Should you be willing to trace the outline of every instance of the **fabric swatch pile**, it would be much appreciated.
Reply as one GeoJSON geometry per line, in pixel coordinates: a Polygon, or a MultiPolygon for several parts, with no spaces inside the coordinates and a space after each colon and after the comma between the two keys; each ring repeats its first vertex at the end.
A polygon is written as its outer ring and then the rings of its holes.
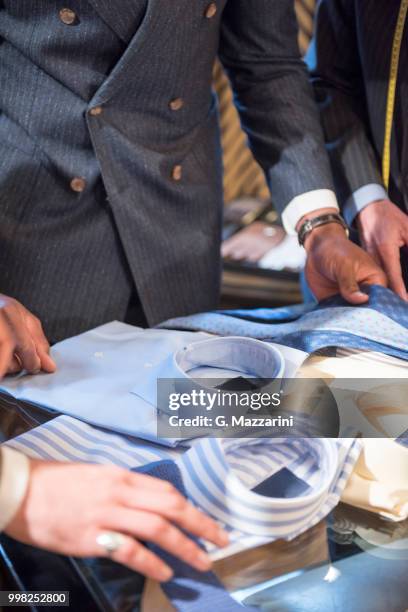
{"type": "Polygon", "coordinates": [[[353,307],[340,296],[336,296],[316,305],[298,305],[275,309],[263,308],[259,309],[212,312],[177,318],[164,322],[161,327],[172,329],[202,331],[224,336],[230,335],[251,337],[273,342],[298,349],[309,354],[328,347],[353,348],[380,352],[403,359],[408,360],[408,305],[392,291],[380,286],[365,287],[370,301],[358,307],[353,307]]]}
{"type": "Polygon", "coordinates": [[[268,439],[230,439],[208,438],[196,440],[188,447],[168,448],[133,438],[128,438],[94,427],[68,416],[60,416],[11,440],[7,444],[31,457],[62,461],[77,461],[119,465],[130,469],[161,460],[173,460],[180,469],[186,490],[191,500],[222,523],[230,532],[231,542],[229,548],[222,551],[213,550],[213,557],[217,558],[279,538],[292,539],[315,524],[330,512],[337,503],[361,451],[361,441],[350,438],[342,439],[268,439]]]}

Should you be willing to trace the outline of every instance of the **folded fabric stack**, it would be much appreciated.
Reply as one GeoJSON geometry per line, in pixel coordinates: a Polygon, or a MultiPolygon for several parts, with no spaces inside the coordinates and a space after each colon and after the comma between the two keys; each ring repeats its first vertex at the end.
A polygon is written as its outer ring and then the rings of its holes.
{"type": "Polygon", "coordinates": [[[9,446],[35,458],[64,461],[77,461],[119,465],[130,469],[165,459],[171,459],[179,466],[187,493],[193,502],[220,521],[230,532],[231,544],[227,550],[221,551],[212,550],[213,556],[217,558],[279,538],[292,539],[315,524],[330,512],[337,503],[361,451],[361,441],[352,439],[225,439],[209,438],[193,441],[189,448],[166,448],[133,438],[128,438],[94,427],[68,416],[61,416],[7,442],[9,446]]]}
{"type": "MultiPolygon", "coordinates": [[[[178,355],[185,355],[186,347],[209,337],[195,331],[201,330],[226,336],[252,337],[277,342],[285,361],[285,377],[293,376],[308,354],[324,347],[348,347],[374,351],[408,360],[408,305],[382,286],[369,289],[369,303],[358,308],[350,307],[339,296],[313,308],[296,307],[274,310],[234,311],[196,315],[170,321],[163,325],[171,329],[142,330],[118,323],[108,324],[53,347],[52,353],[60,368],[56,374],[15,378],[2,383],[3,389],[18,398],[27,400],[70,416],[62,416],[8,443],[32,456],[48,459],[113,463],[132,468],[163,459],[175,460],[182,474],[186,489],[194,502],[228,527],[232,536],[232,545],[227,553],[277,538],[292,538],[324,517],[337,503],[361,451],[361,441],[350,439],[199,439],[186,445],[182,439],[159,441],[175,448],[157,446],[157,415],[155,390],[157,378],[182,376],[178,355]],[[194,331],[170,331],[177,328],[194,331]]],[[[212,367],[208,360],[204,363],[194,362],[194,366],[212,367]]],[[[234,344],[234,357],[240,354],[240,345],[234,344]]],[[[224,358],[217,366],[228,365],[224,358]]],[[[257,360],[249,359],[251,368],[257,360]]]]}
{"type": "Polygon", "coordinates": [[[342,496],[343,501],[354,506],[377,513],[391,521],[405,521],[408,517],[408,448],[389,439],[364,439],[362,451],[342,496]]]}

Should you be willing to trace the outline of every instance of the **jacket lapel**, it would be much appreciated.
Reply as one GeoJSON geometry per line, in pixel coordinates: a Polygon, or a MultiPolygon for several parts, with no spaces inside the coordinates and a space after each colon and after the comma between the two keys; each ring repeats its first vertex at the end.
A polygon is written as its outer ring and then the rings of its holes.
{"type": "Polygon", "coordinates": [[[118,0],[114,2],[110,0],[89,0],[112,29],[120,34],[121,38],[126,41],[127,47],[120,59],[96,93],[92,101],[93,105],[99,105],[107,102],[122,86],[126,86],[130,75],[133,71],[147,69],[150,61],[159,56],[158,49],[162,51],[167,45],[172,48],[176,36],[179,45],[189,45],[193,34],[198,28],[202,15],[202,7],[207,5],[208,0],[118,0]],[[135,4],[140,8],[141,12],[135,11],[135,4]]]}
{"type": "Polygon", "coordinates": [[[109,27],[127,44],[128,44],[141,25],[144,18],[145,14],[148,9],[149,0],[120,0],[117,2],[110,0],[88,0],[89,2],[109,27]]]}
{"type": "MultiPolygon", "coordinates": [[[[129,75],[129,70],[134,70],[136,66],[141,66],[146,58],[154,57],[155,49],[160,39],[161,43],[168,36],[174,36],[174,33],[164,17],[166,5],[164,4],[171,0],[144,0],[147,5],[143,18],[130,40],[124,53],[107,78],[98,90],[93,98],[92,103],[96,105],[107,102],[127,79],[129,75]]],[[[175,9],[181,19],[182,15],[183,4],[181,1],[179,9],[175,9]]],[[[101,0],[92,0],[92,2],[99,1],[101,0]]]]}

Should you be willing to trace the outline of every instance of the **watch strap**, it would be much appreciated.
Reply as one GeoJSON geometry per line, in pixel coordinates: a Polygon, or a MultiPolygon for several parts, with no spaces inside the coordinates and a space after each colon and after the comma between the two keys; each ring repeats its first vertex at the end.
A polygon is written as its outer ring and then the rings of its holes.
{"type": "Polygon", "coordinates": [[[301,226],[298,233],[298,241],[301,246],[304,246],[305,239],[312,231],[318,227],[328,224],[332,223],[336,223],[341,225],[345,231],[348,238],[349,234],[349,230],[347,225],[341,215],[336,213],[330,213],[328,214],[320,215],[310,219],[307,219],[301,226]]]}

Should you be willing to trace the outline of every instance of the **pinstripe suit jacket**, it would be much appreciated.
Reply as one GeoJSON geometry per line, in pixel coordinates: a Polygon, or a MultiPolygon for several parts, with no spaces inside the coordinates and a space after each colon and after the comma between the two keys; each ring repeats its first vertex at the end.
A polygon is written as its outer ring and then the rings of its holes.
{"type": "Polygon", "coordinates": [[[150,325],[173,316],[214,308],[218,301],[220,266],[219,247],[222,206],[222,174],[217,109],[211,88],[213,63],[218,52],[232,80],[243,123],[257,158],[268,176],[275,201],[282,209],[295,195],[317,188],[332,188],[330,169],[308,81],[297,47],[295,19],[292,0],[218,0],[216,14],[210,18],[204,16],[210,0],[70,0],[68,6],[77,16],[69,26],[58,14],[67,5],[60,0],[3,0],[0,4],[0,291],[18,298],[42,319],[47,334],[53,341],[113,319],[123,319],[131,291],[135,285],[150,325]],[[181,96],[185,106],[176,112],[169,107],[169,101],[181,96]],[[73,177],[82,177],[84,189],[79,193],[71,189],[73,177]],[[172,180],[173,166],[182,166],[181,180],[172,180]],[[91,109],[101,106],[101,114],[91,114],[91,109]]]}
{"type": "MultiPolygon", "coordinates": [[[[318,103],[340,204],[344,204],[352,193],[364,185],[372,183],[382,184],[381,171],[381,158],[383,146],[387,92],[393,38],[400,4],[400,0],[389,0],[385,3],[380,0],[321,0],[317,9],[315,33],[307,58],[318,103]]],[[[408,121],[403,121],[406,110],[408,87],[408,34],[406,30],[401,49],[391,154],[390,198],[404,210],[408,204],[408,121]]]]}

